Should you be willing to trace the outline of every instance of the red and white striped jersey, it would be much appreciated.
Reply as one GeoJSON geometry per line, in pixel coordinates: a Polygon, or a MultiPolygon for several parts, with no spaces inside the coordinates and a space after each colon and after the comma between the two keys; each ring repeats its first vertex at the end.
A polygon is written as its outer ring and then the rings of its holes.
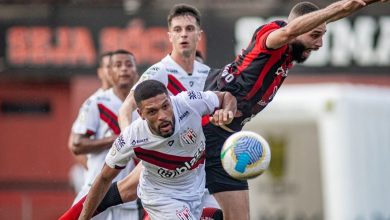
{"type": "Polygon", "coordinates": [[[205,139],[202,128],[201,121],[202,116],[213,112],[219,105],[218,97],[212,92],[187,91],[180,93],[176,96],[171,96],[172,105],[175,119],[175,125],[174,132],[170,137],[166,138],[154,135],[150,130],[146,120],[138,119],[125,129],[119,137],[115,141],[106,158],[106,163],[113,168],[121,168],[125,166],[131,158],[135,157],[142,160],[144,168],[140,179],[139,188],[139,197],[143,200],[149,200],[158,196],[167,195],[171,198],[188,199],[199,199],[203,196],[205,180],[204,162],[205,154],[205,139]]]}
{"type": "Polygon", "coordinates": [[[197,61],[194,62],[193,71],[191,74],[187,73],[183,68],[172,59],[170,55],[168,55],[160,61],[152,66],[143,73],[139,81],[133,88],[134,89],[137,84],[143,81],[148,79],[152,79],[157,80],[163,83],[169,90],[170,94],[175,95],[183,91],[191,90],[198,91],[203,91],[204,85],[210,69],[208,66],[201,63],[197,61]]]}

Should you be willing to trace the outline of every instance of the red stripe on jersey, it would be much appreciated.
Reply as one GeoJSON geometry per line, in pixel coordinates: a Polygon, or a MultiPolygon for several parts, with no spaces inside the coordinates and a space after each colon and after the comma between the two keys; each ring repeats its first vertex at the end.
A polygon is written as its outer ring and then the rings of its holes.
{"type": "MultiPolygon", "coordinates": [[[[155,151],[149,150],[144,149],[140,147],[135,147],[137,148],[133,148],[133,149],[135,153],[138,158],[154,165],[165,168],[165,169],[174,170],[181,167],[186,166],[187,168],[189,167],[185,165],[185,163],[189,164],[191,160],[195,159],[192,157],[184,157],[173,155],[163,153],[155,151]]],[[[200,165],[204,163],[205,155],[204,151],[201,156],[197,162],[190,167],[190,169],[193,169],[200,165]]]]}
{"type": "Polygon", "coordinates": [[[92,136],[96,133],[95,132],[91,130],[87,130],[86,133],[88,136],[92,136]]]}
{"type": "Polygon", "coordinates": [[[181,84],[181,82],[172,75],[170,74],[168,74],[168,83],[167,87],[168,89],[173,95],[177,95],[179,93],[183,91],[187,91],[185,87],[181,84]]]}
{"type": "Polygon", "coordinates": [[[103,121],[107,123],[107,125],[111,128],[114,133],[114,134],[118,135],[120,134],[120,130],[117,117],[112,111],[102,104],[98,104],[98,105],[100,116],[100,117],[103,121]]]}

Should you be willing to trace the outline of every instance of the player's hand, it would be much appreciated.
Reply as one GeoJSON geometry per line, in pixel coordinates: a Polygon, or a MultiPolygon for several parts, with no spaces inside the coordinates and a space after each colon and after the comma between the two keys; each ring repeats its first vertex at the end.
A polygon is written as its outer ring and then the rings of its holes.
{"type": "Polygon", "coordinates": [[[211,117],[210,115],[210,122],[217,126],[223,125],[230,124],[234,118],[234,114],[233,111],[229,111],[222,109],[217,109],[211,117]]]}
{"type": "Polygon", "coordinates": [[[366,1],[364,0],[344,0],[340,2],[342,8],[346,11],[350,11],[355,10],[357,6],[363,7],[367,5],[366,1]]]}

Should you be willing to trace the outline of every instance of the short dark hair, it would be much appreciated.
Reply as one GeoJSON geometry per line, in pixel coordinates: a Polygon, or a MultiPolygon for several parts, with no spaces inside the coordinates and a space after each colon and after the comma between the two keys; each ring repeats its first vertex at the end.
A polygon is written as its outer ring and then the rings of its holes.
{"type": "Polygon", "coordinates": [[[130,52],[126,50],[122,49],[118,49],[118,50],[113,51],[111,55],[112,56],[118,54],[126,54],[130,55],[134,57],[133,53],[130,52]]]}
{"type": "Polygon", "coordinates": [[[99,67],[103,67],[103,60],[105,57],[109,57],[109,59],[112,55],[112,52],[106,52],[101,54],[100,54],[98,62],[99,67]]]}
{"type": "Polygon", "coordinates": [[[155,80],[145,80],[137,85],[134,91],[134,98],[137,105],[139,107],[142,101],[156,96],[161,94],[165,94],[168,95],[168,91],[164,84],[159,81],[155,80]]]}
{"type": "Polygon", "coordinates": [[[200,28],[201,23],[200,18],[201,17],[200,13],[196,7],[186,4],[177,4],[173,6],[173,7],[170,11],[167,18],[168,26],[169,27],[171,26],[171,22],[174,17],[182,16],[186,16],[187,15],[192,16],[195,18],[198,25],[200,28]]]}
{"type": "Polygon", "coordinates": [[[292,20],[300,16],[310,13],[314,11],[316,11],[320,9],[318,6],[313,3],[309,2],[301,2],[297,4],[291,9],[288,20],[292,20]]]}
{"type": "Polygon", "coordinates": [[[111,64],[111,59],[114,55],[121,54],[128,55],[134,58],[135,61],[135,57],[134,54],[126,50],[122,49],[117,49],[119,50],[112,51],[110,58],[110,62],[111,64]]]}

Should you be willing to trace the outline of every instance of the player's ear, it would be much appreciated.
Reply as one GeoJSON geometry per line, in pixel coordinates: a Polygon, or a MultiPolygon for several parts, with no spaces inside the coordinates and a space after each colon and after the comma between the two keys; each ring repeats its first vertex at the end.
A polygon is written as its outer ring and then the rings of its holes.
{"type": "Polygon", "coordinates": [[[167,31],[169,41],[172,43],[172,33],[168,31],[168,33],[167,31]]]}
{"type": "Polygon", "coordinates": [[[142,112],[140,108],[137,108],[137,112],[144,121],[145,119],[142,114],[142,112]]]}

